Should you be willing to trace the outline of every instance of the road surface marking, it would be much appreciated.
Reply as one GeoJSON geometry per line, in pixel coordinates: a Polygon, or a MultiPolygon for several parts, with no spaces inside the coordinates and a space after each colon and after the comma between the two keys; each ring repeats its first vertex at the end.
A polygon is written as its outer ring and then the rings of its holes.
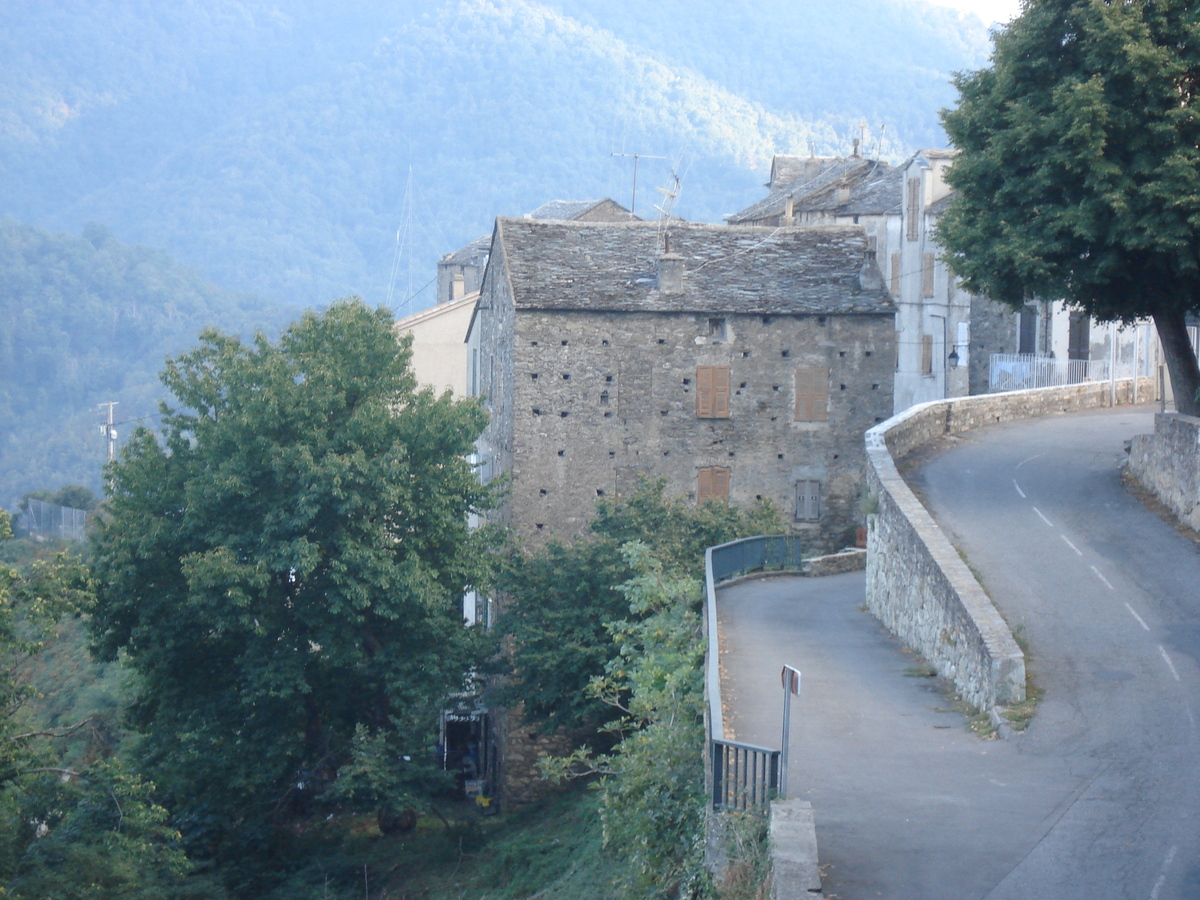
{"type": "Polygon", "coordinates": [[[1150,900],[1158,900],[1161,891],[1165,883],[1168,871],[1177,852],[1178,846],[1173,846],[1168,852],[1161,868],[1159,877],[1154,885],[1150,896],[1150,900]]]}
{"type": "Polygon", "coordinates": [[[1094,565],[1090,567],[1096,576],[1111,590],[1116,590],[1113,586],[1101,572],[1094,565]]]}
{"type": "Polygon", "coordinates": [[[1160,653],[1165,661],[1173,676],[1177,682],[1181,681],[1180,677],[1175,668],[1172,661],[1163,647],[1159,644],[1160,653]]]}
{"type": "Polygon", "coordinates": [[[1029,457],[1017,464],[1016,469],[1019,469],[1027,463],[1039,458],[1044,455],[1044,453],[1040,453],[1029,457]]]}
{"type": "Polygon", "coordinates": [[[1060,535],[1063,541],[1075,552],[1080,556],[1083,556],[1082,552],[1064,535],[1060,535]]]}
{"type": "Polygon", "coordinates": [[[1054,527],[1050,520],[1035,506],[1033,509],[1046,525],[1050,527],[1054,527]]]}
{"type": "Polygon", "coordinates": [[[1136,612],[1128,602],[1124,604],[1131,614],[1143,628],[1145,631],[1150,631],[1149,627],[1141,617],[1136,612]]]}
{"type": "Polygon", "coordinates": [[[1019,485],[1015,479],[1013,479],[1013,484],[1017,492],[1022,499],[1026,498],[1026,495],[1019,485]]]}

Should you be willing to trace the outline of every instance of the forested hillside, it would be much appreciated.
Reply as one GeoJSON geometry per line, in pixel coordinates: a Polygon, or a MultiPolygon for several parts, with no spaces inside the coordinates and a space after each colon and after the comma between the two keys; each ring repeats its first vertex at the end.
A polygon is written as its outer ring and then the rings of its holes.
{"type": "Polygon", "coordinates": [[[949,73],[983,63],[988,41],[979,22],[911,0],[845,0],[839,4],[736,0],[718,4],[500,0],[421,2],[203,0],[187,3],[63,2],[7,4],[0,36],[0,214],[76,233],[90,220],[105,223],[119,239],[165,248],[228,289],[247,290],[291,304],[321,304],[357,292],[373,303],[387,299],[399,229],[404,232],[392,305],[405,312],[431,303],[429,290],[405,307],[404,294],[428,284],[436,257],[488,231],[493,215],[525,212],[549,199],[612,196],[628,205],[633,162],[612,152],[649,154],[639,166],[639,211],[648,214],[675,167],[684,182],[674,212],[695,220],[716,220],[757,198],[772,152],[846,152],[865,121],[868,144],[894,159],[918,146],[943,143],[936,110],[952,100],[949,73]],[[405,209],[410,166],[413,188],[405,209]]]}
{"type": "MultiPolygon", "coordinates": [[[[120,244],[103,226],[88,225],[82,237],[52,233],[0,218],[0,422],[0,506],[13,510],[22,493],[39,489],[56,489],[65,484],[85,484],[98,492],[106,448],[97,403],[117,400],[116,420],[126,422],[153,415],[164,390],[157,377],[166,357],[192,347],[201,328],[214,325],[230,331],[277,330],[293,313],[259,300],[223,292],[211,286],[197,273],[174,262],[162,251],[120,244]]],[[[132,424],[118,430],[127,434],[132,424]]]]}

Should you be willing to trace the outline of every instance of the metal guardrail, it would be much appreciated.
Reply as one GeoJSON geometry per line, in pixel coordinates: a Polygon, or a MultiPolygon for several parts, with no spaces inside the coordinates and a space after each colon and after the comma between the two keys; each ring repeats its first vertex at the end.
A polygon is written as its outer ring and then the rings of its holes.
{"type": "Polygon", "coordinates": [[[714,808],[753,812],[764,809],[778,793],[781,751],[713,738],[710,743],[710,756],[712,771],[712,785],[710,794],[714,808]]]}
{"type": "Polygon", "coordinates": [[[754,572],[777,571],[800,571],[802,564],[802,546],[799,538],[791,535],[751,537],[708,548],[705,555],[707,649],[706,653],[705,690],[708,704],[706,715],[708,726],[706,738],[706,789],[714,809],[730,809],[765,814],[770,801],[779,793],[780,750],[726,740],[724,731],[719,672],[719,644],[716,613],[716,585],[754,572]]]}

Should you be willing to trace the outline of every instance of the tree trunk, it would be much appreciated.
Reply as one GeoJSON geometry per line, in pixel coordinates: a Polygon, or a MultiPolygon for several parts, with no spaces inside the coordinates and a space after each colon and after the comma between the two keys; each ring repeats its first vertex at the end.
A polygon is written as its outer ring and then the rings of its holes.
{"type": "Polygon", "coordinates": [[[1181,311],[1157,313],[1153,317],[1163,349],[1164,356],[1171,382],[1177,412],[1192,416],[1200,415],[1200,403],[1197,399],[1197,393],[1200,389],[1200,368],[1186,329],[1186,315],[1181,311]]]}

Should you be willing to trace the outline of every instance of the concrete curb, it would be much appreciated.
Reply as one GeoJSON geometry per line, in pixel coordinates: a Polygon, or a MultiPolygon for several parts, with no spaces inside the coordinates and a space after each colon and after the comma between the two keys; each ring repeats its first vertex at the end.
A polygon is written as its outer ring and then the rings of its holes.
{"type": "Polygon", "coordinates": [[[820,877],[814,814],[810,802],[799,800],[778,800],[771,803],[769,831],[771,862],[771,900],[800,900],[820,894],[822,890],[820,877]]]}

